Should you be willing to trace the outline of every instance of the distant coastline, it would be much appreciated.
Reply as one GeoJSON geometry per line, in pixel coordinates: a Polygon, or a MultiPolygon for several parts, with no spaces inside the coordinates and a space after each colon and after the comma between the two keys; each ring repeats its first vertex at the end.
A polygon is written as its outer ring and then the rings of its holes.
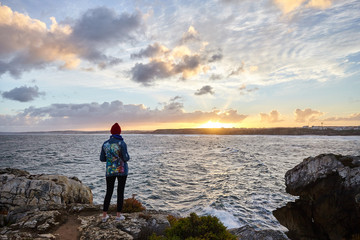
{"type": "MultiPolygon", "coordinates": [[[[150,131],[142,130],[137,130],[123,131],[123,134],[174,134],[197,135],[313,135],[336,136],[360,136],[360,127],[315,127],[289,128],[283,127],[285,128],[195,128],[173,129],[166,129],[148,130],[150,131]]],[[[65,131],[48,131],[26,132],[0,132],[1,135],[9,135],[32,134],[109,134],[109,131],[84,131],[69,130],[65,131]]]]}
{"type": "Polygon", "coordinates": [[[356,136],[360,135],[360,129],[349,129],[339,130],[331,129],[323,128],[325,129],[302,128],[197,128],[195,129],[161,129],[153,131],[153,134],[204,134],[227,135],[314,135],[337,136],[349,136],[356,135],[356,136]]]}

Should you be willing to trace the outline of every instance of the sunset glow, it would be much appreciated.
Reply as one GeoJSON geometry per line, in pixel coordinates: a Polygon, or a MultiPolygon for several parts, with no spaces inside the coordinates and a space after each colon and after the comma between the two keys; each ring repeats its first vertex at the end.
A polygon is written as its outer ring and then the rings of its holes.
{"type": "Polygon", "coordinates": [[[75,6],[72,0],[50,1],[3,0],[0,4],[0,132],[71,130],[106,130],[116,121],[126,130],[149,130],[175,128],[257,128],[319,126],[360,126],[360,33],[358,24],[360,20],[360,0],[339,1],[331,0],[290,0],[233,1],[225,0],[161,2],[145,1],[107,1],[100,3],[96,1],[79,0],[75,6]]]}
{"type": "Polygon", "coordinates": [[[199,126],[198,128],[233,128],[234,126],[234,124],[228,123],[224,123],[216,122],[208,121],[208,122],[199,126]]]}

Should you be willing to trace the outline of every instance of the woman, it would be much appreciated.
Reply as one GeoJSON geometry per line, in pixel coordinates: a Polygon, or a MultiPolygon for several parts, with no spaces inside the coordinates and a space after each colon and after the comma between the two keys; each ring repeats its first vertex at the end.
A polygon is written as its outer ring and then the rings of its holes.
{"type": "Polygon", "coordinates": [[[121,128],[117,122],[110,129],[111,134],[110,139],[104,142],[102,146],[100,157],[100,161],[106,162],[106,183],[107,187],[104,201],[102,222],[106,222],[109,217],[107,214],[113,192],[115,182],[116,178],[118,180],[117,197],[117,213],[116,220],[121,220],[125,219],[121,214],[124,198],[124,193],[125,185],[128,173],[128,166],[127,162],[130,158],[127,151],[127,146],[120,134],[121,132],[121,128]]]}

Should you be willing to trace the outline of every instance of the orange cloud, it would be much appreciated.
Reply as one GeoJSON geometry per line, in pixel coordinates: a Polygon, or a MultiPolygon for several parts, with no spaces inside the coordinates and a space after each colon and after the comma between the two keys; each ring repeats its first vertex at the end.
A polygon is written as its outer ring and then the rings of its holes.
{"type": "Polygon", "coordinates": [[[268,114],[264,113],[260,113],[261,121],[262,122],[268,122],[272,123],[284,121],[280,119],[280,113],[276,110],[274,110],[272,111],[268,114]]]}
{"type": "Polygon", "coordinates": [[[311,122],[317,120],[318,118],[319,117],[325,113],[315,110],[313,110],[309,108],[308,108],[304,110],[298,109],[295,110],[295,121],[300,122],[304,122],[308,121],[311,122]]]}
{"type": "Polygon", "coordinates": [[[291,12],[299,7],[303,6],[305,3],[305,7],[321,9],[325,9],[331,6],[333,0],[274,0],[274,3],[281,9],[284,14],[290,13],[291,12]]]}
{"type": "Polygon", "coordinates": [[[325,9],[331,6],[332,2],[331,0],[311,0],[311,2],[310,0],[306,6],[309,7],[323,9],[325,9]]]}
{"type": "Polygon", "coordinates": [[[282,12],[286,14],[292,11],[301,5],[305,0],[274,0],[276,5],[282,10],[282,12]]]}
{"type": "Polygon", "coordinates": [[[184,44],[189,41],[200,41],[199,33],[196,30],[193,26],[190,26],[187,32],[183,34],[182,41],[181,39],[182,44],[184,44]]]}
{"type": "Polygon", "coordinates": [[[120,101],[97,103],[96,102],[80,104],[54,104],[47,106],[38,108],[34,107],[29,107],[22,112],[14,116],[8,115],[0,115],[0,131],[4,131],[4,128],[10,126],[17,126],[21,128],[29,130],[29,127],[38,128],[44,128],[51,129],[55,126],[61,126],[67,129],[93,129],[99,126],[110,125],[109,119],[118,119],[121,124],[132,126],[172,124],[180,123],[193,124],[200,124],[208,121],[226,123],[240,123],[248,116],[239,113],[233,109],[222,111],[215,109],[211,111],[200,111],[186,112],[182,103],[177,101],[177,97],[164,104],[161,109],[151,109],[142,104],[125,104],[120,101]]]}
{"type": "Polygon", "coordinates": [[[360,113],[356,113],[345,117],[332,117],[324,119],[324,121],[338,121],[336,122],[343,121],[360,121],[360,113]]]}
{"type": "Polygon", "coordinates": [[[36,31],[42,32],[42,31],[46,30],[46,24],[36,19],[31,19],[30,17],[17,12],[13,12],[10,8],[6,6],[0,5],[0,25],[7,25],[11,27],[12,26],[19,29],[30,29],[36,31]]]}
{"type": "Polygon", "coordinates": [[[222,53],[215,53],[211,54],[211,52],[205,50],[206,44],[201,44],[200,48],[195,50],[190,49],[189,47],[183,44],[191,40],[199,40],[198,32],[191,25],[186,34],[184,34],[180,45],[170,49],[161,44],[157,43],[152,44],[136,53],[131,55],[132,58],[138,58],[147,57],[149,58],[149,62],[145,64],[141,63],[136,63],[134,67],[130,71],[132,75],[132,80],[141,83],[146,86],[149,86],[157,80],[166,78],[181,74],[182,79],[187,79],[202,73],[206,73],[210,68],[208,64],[216,61],[220,61],[222,57],[222,53]]]}
{"type": "Polygon", "coordinates": [[[120,63],[122,60],[112,56],[108,56],[103,53],[105,49],[118,43],[129,41],[134,33],[141,25],[141,17],[139,13],[131,15],[124,13],[119,15],[110,9],[103,7],[88,10],[78,19],[73,21],[71,25],[58,24],[54,17],[50,18],[52,23],[49,29],[46,24],[40,20],[34,19],[24,14],[12,11],[12,9],[7,6],[0,5],[0,30],[1,34],[0,43],[0,75],[8,72],[15,77],[19,77],[23,71],[28,71],[35,68],[42,68],[52,63],[60,64],[60,68],[65,68],[69,69],[77,67],[83,59],[96,64],[102,68],[120,63]]]}
{"type": "Polygon", "coordinates": [[[71,27],[67,25],[59,26],[54,17],[51,18],[52,22],[50,29],[46,28],[46,24],[36,19],[33,19],[26,15],[17,12],[13,12],[8,6],[0,6],[0,30],[2,33],[0,55],[9,54],[17,52],[19,57],[26,58],[28,64],[35,64],[43,62],[63,61],[63,68],[74,68],[79,64],[80,60],[77,55],[76,48],[67,44],[66,40],[71,33],[71,27]]]}

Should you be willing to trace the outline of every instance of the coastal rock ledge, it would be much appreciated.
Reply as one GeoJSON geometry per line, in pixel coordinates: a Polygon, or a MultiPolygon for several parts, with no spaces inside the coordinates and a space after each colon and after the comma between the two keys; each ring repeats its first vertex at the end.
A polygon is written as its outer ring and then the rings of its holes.
{"type": "Polygon", "coordinates": [[[306,158],[299,164],[285,174],[286,191],[295,196],[299,196],[299,199],[289,203],[285,206],[275,210],[273,214],[282,225],[289,229],[287,233],[290,239],[360,239],[360,156],[346,156],[330,154],[323,154],[318,156],[306,158]]]}
{"type": "Polygon", "coordinates": [[[1,182],[0,183],[0,202],[1,206],[10,209],[14,207],[30,205],[31,206],[39,206],[57,204],[66,204],[77,203],[92,204],[93,200],[92,192],[90,188],[82,183],[79,179],[75,177],[69,178],[65,176],[57,175],[47,175],[43,174],[39,175],[31,175],[26,171],[15,169],[8,168],[4,169],[0,169],[1,182]]]}
{"type": "MultiPolygon", "coordinates": [[[[168,216],[173,214],[165,212],[152,210],[133,213],[124,213],[125,220],[119,222],[115,220],[116,205],[111,205],[109,211],[110,217],[106,223],[101,222],[102,206],[92,204],[93,198],[91,189],[75,177],[71,178],[59,175],[32,175],[23,170],[6,168],[8,169],[0,169],[0,240],[45,239],[78,239],[82,240],[93,239],[104,239],[108,240],[117,239],[129,240],[134,239],[147,239],[154,233],[162,235],[169,226],[168,216]]],[[[249,226],[244,226],[237,229],[230,229],[231,233],[237,236],[238,240],[244,239],[249,240],[283,240],[287,239],[283,232],[274,230],[259,231],[249,226]]]]}
{"type": "MultiPolygon", "coordinates": [[[[102,206],[98,205],[93,205],[93,196],[90,188],[82,183],[75,177],[69,178],[65,176],[57,175],[32,175],[25,171],[17,169],[5,168],[7,169],[0,169],[0,240],[17,239],[97,239],[141,239],[151,233],[162,233],[169,224],[167,218],[168,214],[158,212],[126,213],[124,215],[126,219],[120,222],[115,221],[115,217],[111,216],[106,223],[101,222],[102,206]]],[[[110,206],[110,212],[115,213],[116,205],[110,206]]]]}

